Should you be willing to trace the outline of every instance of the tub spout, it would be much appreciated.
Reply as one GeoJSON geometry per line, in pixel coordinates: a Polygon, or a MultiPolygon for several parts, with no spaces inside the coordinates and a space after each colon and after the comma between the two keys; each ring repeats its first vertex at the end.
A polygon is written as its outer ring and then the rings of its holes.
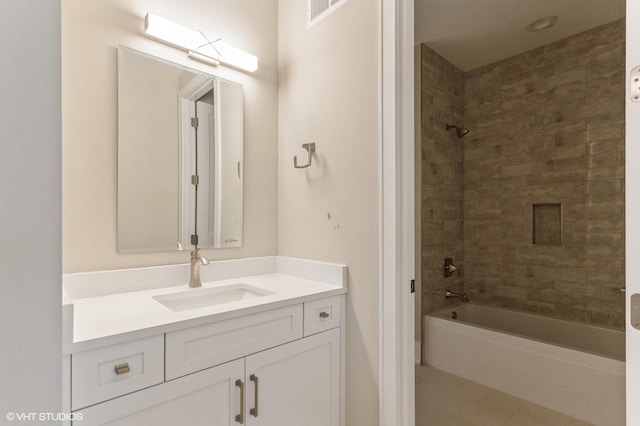
{"type": "Polygon", "coordinates": [[[452,292],[449,290],[445,290],[445,298],[457,298],[463,301],[464,302],[468,302],[470,301],[466,293],[458,293],[452,292]]]}

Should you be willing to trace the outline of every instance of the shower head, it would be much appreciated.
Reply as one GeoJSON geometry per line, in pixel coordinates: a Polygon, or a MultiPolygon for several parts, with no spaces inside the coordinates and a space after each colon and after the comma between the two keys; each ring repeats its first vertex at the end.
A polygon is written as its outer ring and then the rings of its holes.
{"type": "Polygon", "coordinates": [[[454,129],[456,130],[456,134],[459,139],[463,138],[463,137],[469,133],[469,130],[465,128],[454,126],[456,125],[452,125],[446,124],[446,129],[447,131],[453,128],[454,129]]]}

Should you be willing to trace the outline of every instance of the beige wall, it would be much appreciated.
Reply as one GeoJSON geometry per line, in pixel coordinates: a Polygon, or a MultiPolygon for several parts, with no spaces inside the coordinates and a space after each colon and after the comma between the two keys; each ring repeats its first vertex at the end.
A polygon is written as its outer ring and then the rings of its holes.
{"type": "Polygon", "coordinates": [[[346,310],[346,403],[347,424],[368,426],[378,424],[378,297],[379,287],[378,264],[378,71],[378,7],[376,2],[368,0],[351,0],[308,31],[306,27],[306,2],[298,0],[279,0],[279,251],[281,255],[346,263],[349,267],[349,291],[346,310]],[[317,152],[311,168],[298,170],[293,168],[293,157],[306,158],[300,144],[315,141],[317,152]]]}
{"type": "Polygon", "coordinates": [[[244,235],[242,248],[206,251],[205,256],[217,259],[272,255],[277,253],[277,13],[276,0],[216,0],[186,0],[179,3],[156,0],[62,0],[63,227],[63,272],[72,272],[188,262],[188,253],[121,254],[116,253],[117,179],[117,48],[120,44],[180,63],[243,84],[245,97],[244,235]],[[241,73],[225,67],[214,68],[188,59],[185,53],[143,36],[143,17],[150,11],[193,29],[201,29],[212,37],[221,36],[230,44],[257,55],[260,62],[260,69],[254,74],[241,73]]]}
{"type": "Polygon", "coordinates": [[[179,110],[176,95],[180,89],[180,80],[184,73],[180,68],[168,66],[163,62],[139,58],[132,59],[133,53],[126,51],[122,57],[128,58],[118,68],[127,78],[119,77],[119,97],[118,186],[118,244],[119,249],[128,252],[144,252],[175,249],[179,237],[179,167],[177,159],[179,154],[179,110]]]}

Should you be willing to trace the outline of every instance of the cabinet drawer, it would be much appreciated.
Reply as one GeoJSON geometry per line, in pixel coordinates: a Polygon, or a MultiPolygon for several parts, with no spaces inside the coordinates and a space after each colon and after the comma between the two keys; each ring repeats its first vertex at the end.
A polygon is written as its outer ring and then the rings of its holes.
{"type": "Polygon", "coordinates": [[[164,382],[164,335],[157,335],[152,337],[73,354],[71,359],[72,367],[72,391],[71,403],[74,410],[154,385],[164,382]]]}
{"type": "Polygon", "coordinates": [[[304,303],[304,337],[308,336],[340,326],[341,322],[341,296],[333,296],[323,299],[304,303]]]}
{"type": "Polygon", "coordinates": [[[235,380],[244,378],[245,365],[244,358],[212,368],[117,398],[77,411],[78,416],[82,415],[81,421],[74,422],[74,426],[93,426],[97,425],[122,426],[241,426],[234,418],[240,411],[241,394],[235,380]]]}
{"type": "Polygon", "coordinates": [[[166,334],[166,379],[171,380],[207,368],[291,341],[302,337],[302,304],[268,311],[169,333],[166,334]]]}

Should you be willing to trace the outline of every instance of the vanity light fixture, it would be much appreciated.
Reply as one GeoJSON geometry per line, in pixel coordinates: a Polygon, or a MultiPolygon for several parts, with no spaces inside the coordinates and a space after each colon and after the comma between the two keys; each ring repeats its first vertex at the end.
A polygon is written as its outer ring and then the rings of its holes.
{"type": "Polygon", "coordinates": [[[222,63],[232,67],[251,72],[257,71],[258,65],[258,61],[257,57],[227,44],[218,39],[211,41],[206,37],[202,31],[194,31],[151,13],[147,13],[145,20],[145,34],[148,36],[173,46],[186,50],[190,58],[198,60],[216,66],[222,63]]]}
{"type": "Polygon", "coordinates": [[[187,53],[187,56],[193,59],[197,60],[201,62],[207,63],[211,65],[216,66],[220,65],[220,60],[198,52],[189,50],[187,53]]]}
{"type": "Polygon", "coordinates": [[[194,50],[188,50],[187,55],[191,58],[216,66],[220,65],[220,58],[221,54],[219,50],[215,47],[214,43],[218,42],[221,40],[219,39],[212,41],[210,41],[202,31],[198,29],[198,31],[207,42],[199,46],[194,50]],[[199,52],[199,50],[206,47],[211,47],[215,52],[215,57],[199,52]]]}

